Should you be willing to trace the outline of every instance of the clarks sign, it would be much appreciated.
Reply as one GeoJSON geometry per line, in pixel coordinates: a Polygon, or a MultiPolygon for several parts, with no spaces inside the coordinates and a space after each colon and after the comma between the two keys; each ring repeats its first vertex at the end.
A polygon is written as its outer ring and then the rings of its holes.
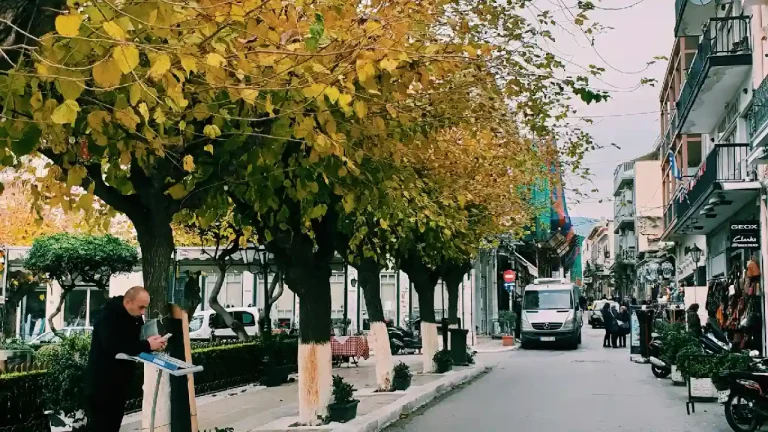
{"type": "Polygon", "coordinates": [[[760,233],[758,221],[737,221],[730,223],[730,247],[734,249],[750,249],[759,248],[759,237],[760,233]]]}

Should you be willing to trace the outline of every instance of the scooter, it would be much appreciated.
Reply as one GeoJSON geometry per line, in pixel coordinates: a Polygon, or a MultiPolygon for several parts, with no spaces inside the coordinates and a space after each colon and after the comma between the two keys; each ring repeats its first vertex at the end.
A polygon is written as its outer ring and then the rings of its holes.
{"type": "Polygon", "coordinates": [[[415,353],[421,351],[422,347],[421,341],[412,333],[407,330],[400,327],[391,326],[387,328],[389,338],[391,353],[394,355],[411,352],[415,353]]]}
{"type": "Polygon", "coordinates": [[[768,418],[768,376],[765,372],[764,359],[754,363],[753,367],[758,370],[746,372],[723,372],[712,382],[719,392],[729,391],[728,397],[724,404],[724,410],[727,422],[732,429],[737,432],[753,432],[761,428],[768,418]]]}

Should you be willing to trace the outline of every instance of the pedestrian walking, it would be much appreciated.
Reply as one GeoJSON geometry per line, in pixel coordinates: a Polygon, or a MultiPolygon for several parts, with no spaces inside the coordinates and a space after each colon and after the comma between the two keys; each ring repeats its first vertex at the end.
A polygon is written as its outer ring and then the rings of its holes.
{"type": "Polygon", "coordinates": [[[686,317],[689,331],[693,333],[697,337],[702,337],[702,327],[700,319],[698,315],[699,306],[697,303],[693,303],[689,308],[686,313],[686,317]]]}
{"type": "Polygon", "coordinates": [[[136,367],[134,362],[115,359],[118,352],[134,356],[144,352],[156,351],[165,348],[166,340],[159,336],[153,336],[146,340],[140,340],[141,329],[144,323],[142,316],[147,310],[150,300],[149,293],[142,287],[137,286],[128,290],[124,296],[118,296],[108,300],[95,320],[85,380],[85,389],[87,401],[88,429],[99,432],[119,432],[123,417],[129,389],[136,367]]]}

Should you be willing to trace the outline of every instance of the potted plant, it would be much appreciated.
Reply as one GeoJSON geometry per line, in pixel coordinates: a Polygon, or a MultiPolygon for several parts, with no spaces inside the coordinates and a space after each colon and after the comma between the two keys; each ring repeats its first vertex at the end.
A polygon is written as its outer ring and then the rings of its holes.
{"type": "Polygon", "coordinates": [[[513,311],[505,310],[499,312],[499,321],[501,328],[503,334],[501,338],[502,340],[502,346],[514,346],[514,332],[517,316],[513,311]]]}
{"type": "Polygon", "coordinates": [[[354,387],[350,384],[344,381],[342,377],[335,375],[333,377],[333,403],[328,405],[328,412],[330,421],[335,422],[344,423],[353,419],[356,417],[359,400],[353,399],[354,387]]]}
{"type": "Polygon", "coordinates": [[[697,346],[698,342],[694,336],[682,328],[676,327],[671,327],[663,335],[663,349],[662,356],[665,361],[672,366],[672,372],[670,376],[673,382],[677,384],[683,384],[685,381],[678,369],[677,360],[680,352],[687,347],[692,346],[697,346]]]}
{"type": "Polygon", "coordinates": [[[293,362],[296,357],[295,354],[296,350],[290,349],[292,344],[299,342],[290,339],[284,340],[277,336],[270,336],[263,341],[264,358],[262,364],[262,376],[260,381],[262,385],[269,387],[276,387],[288,381],[288,377],[296,368],[293,362]]]}
{"type": "Polygon", "coordinates": [[[433,361],[435,364],[437,373],[444,373],[452,369],[453,363],[452,356],[448,350],[439,350],[433,357],[433,361]]]}
{"type": "Polygon", "coordinates": [[[90,348],[90,335],[78,334],[63,339],[61,343],[49,346],[38,351],[37,355],[41,364],[45,365],[47,373],[43,375],[43,384],[45,389],[44,400],[46,406],[50,413],[52,431],[78,431],[85,427],[86,417],[82,409],[85,405],[86,399],[83,385],[90,348]]]}
{"type": "Polygon", "coordinates": [[[401,390],[405,390],[410,387],[412,379],[412,374],[408,365],[400,361],[393,369],[392,390],[394,391],[401,390]]]}

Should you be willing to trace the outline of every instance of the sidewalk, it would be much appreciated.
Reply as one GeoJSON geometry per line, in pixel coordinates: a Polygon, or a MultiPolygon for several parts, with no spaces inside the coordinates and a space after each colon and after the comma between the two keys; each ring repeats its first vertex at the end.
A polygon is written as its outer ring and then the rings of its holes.
{"type": "MultiPolygon", "coordinates": [[[[256,386],[249,386],[232,389],[219,393],[198,398],[198,417],[200,430],[228,427],[232,427],[237,432],[246,432],[255,430],[272,430],[274,426],[264,429],[264,426],[280,424],[285,417],[298,417],[298,395],[297,382],[271,388],[256,386]]],[[[333,374],[342,376],[358,390],[355,396],[360,402],[358,409],[358,419],[368,415],[377,416],[375,412],[394,404],[410,392],[402,392],[382,394],[376,394],[371,391],[375,388],[375,374],[373,357],[367,360],[361,361],[359,367],[343,367],[333,369],[333,374]]],[[[438,375],[414,373],[412,386],[429,390],[430,384],[450,375],[438,375]]],[[[141,421],[138,414],[132,414],[124,420],[121,432],[141,431],[141,421]]],[[[421,356],[417,355],[395,356],[395,363],[402,361],[410,366],[415,373],[421,369],[421,356]]],[[[442,384],[436,390],[443,391],[451,390],[442,384]]],[[[472,376],[463,380],[470,379],[478,374],[473,371],[472,376]]],[[[453,368],[460,372],[465,368],[453,368]]]]}
{"type": "Polygon", "coordinates": [[[472,348],[478,353],[493,353],[511,351],[517,350],[519,347],[519,343],[516,339],[514,346],[502,346],[502,341],[498,339],[493,339],[489,336],[477,336],[476,339],[475,344],[472,348]]]}

